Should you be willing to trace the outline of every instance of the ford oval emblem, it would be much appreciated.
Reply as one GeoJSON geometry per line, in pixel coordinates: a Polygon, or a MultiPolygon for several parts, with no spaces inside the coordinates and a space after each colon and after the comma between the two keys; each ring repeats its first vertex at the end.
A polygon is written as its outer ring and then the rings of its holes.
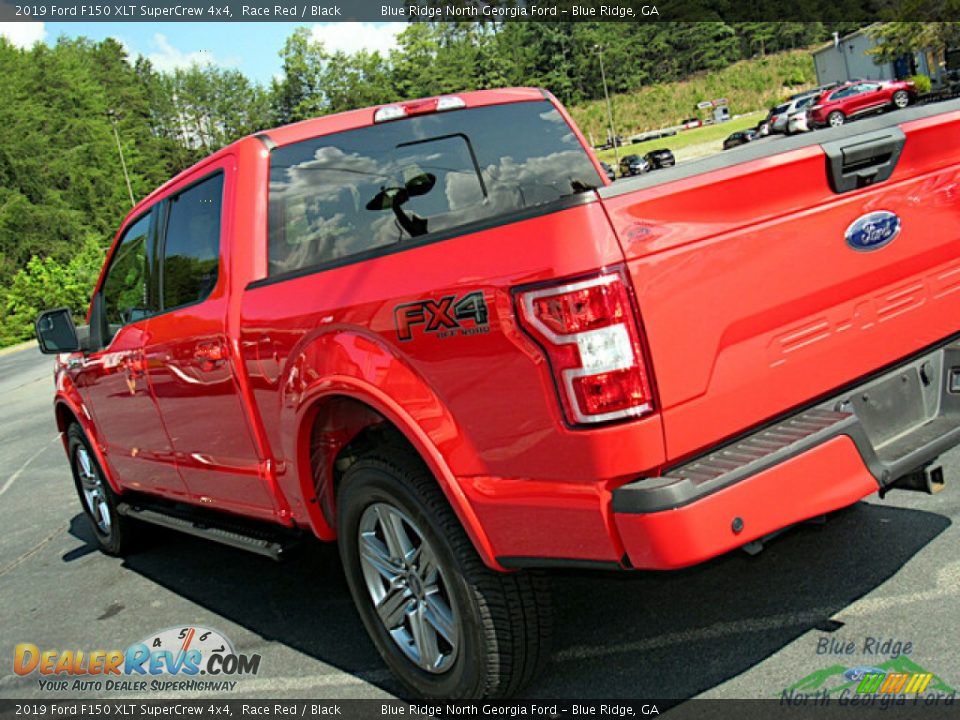
{"type": "Polygon", "coordinates": [[[895,239],[899,233],[901,228],[900,218],[894,213],[887,211],[874,211],[858,218],[845,230],[845,238],[848,245],[855,250],[862,251],[871,251],[879,249],[887,245],[895,239]]]}

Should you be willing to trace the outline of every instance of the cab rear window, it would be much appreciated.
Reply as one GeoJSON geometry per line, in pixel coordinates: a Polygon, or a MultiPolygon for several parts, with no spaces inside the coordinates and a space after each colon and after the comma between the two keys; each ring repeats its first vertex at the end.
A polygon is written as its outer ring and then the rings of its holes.
{"type": "Polygon", "coordinates": [[[583,147],[555,107],[547,101],[538,101],[485,107],[425,115],[320,137],[276,149],[271,153],[269,201],[269,252],[271,276],[332,261],[537,207],[599,187],[603,183],[583,147]]]}

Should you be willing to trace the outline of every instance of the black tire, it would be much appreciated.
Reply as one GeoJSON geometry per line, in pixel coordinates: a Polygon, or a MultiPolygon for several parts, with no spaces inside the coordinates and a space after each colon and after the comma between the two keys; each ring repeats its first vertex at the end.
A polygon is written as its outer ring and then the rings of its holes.
{"type": "Polygon", "coordinates": [[[827,122],[828,126],[833,127],[838,127],[843,125],[846,121],[846,116],[840,111],[832,111],[827,117],[827,122]]]}
{"type": "Polygon", "coordinates": [[[894,93],[892,97],[892,105],[894,109],[901,109],[906,108],[910,102],[910,94],[903,90],[899,90],[894,93]]]}
{"type": "MultiPolygon", "coordinates": [[[[482,562],[433,477],[422,461],[407,449],[393,449],[371,452],[351,465],[342,478],[338,492],[338,529],[340,553],[350,590],[362,620],[379,653],[395,675],[414,696],[429,699],[473,699],[510,696],[531,681],[548,658],[552,623],[548,581],[542,574],[525,572],[501,573],[490,570],[482,562]],[[444,592],[450,596],[453,621],[458,629],[456,651],[448,651],[450,665],[441,672],[422,670],[401,648],[378,615],[360,559],[360,528],[363,515],[385,505],[394,507],[410,521],[428,545],[442,573],[444,592]]],[[[406,601],[402,623],[410,622],[417,600],[406,601]]]]}
{"type": "Polygon", "coordinates": [[[78,496],[82,507],[101,551],[111,556],[123,556],[135,546],[139,525],[135,520],[117,514],[117,497],[110,486],[84,432],[78,423],[72,423],[67,430],[68,448],[68,456],[78,496]],[[97,518],[84,490],[84,482],[82,477],[91,471],[98,484],[97,488],[110,521],[105,524],[97,518]],[[88,460],[88,467],[84,468],[80,458],[83,452],[88,460]]]}

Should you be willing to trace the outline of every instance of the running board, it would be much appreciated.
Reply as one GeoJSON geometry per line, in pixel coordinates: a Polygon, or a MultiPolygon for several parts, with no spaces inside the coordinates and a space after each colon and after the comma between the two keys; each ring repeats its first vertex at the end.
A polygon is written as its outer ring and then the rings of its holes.
{"type": "Polygon", "coordinates": [[[221,518],[219,513],[203,513],[190,510],[180,510],[178,506],[151,506],[121,502],[117,507],[118,514],[145,522],[247,551],[279,561],[299,542],[299,533],[278,527],[274,528],[265,523],[250,523],[227,516],[221,518]]]}

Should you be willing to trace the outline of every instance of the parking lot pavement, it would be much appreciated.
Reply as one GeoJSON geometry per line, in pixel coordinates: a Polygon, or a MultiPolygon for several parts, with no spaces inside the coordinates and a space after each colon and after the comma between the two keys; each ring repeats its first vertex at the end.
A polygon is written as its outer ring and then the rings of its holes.
{"type": "MultiPolygon", "coordinates": [[[[960,605],[960,559],[958,555],[960,491],[948,484],[960,465],[960,454],[945,456],[948,489],[935,496],[902,492],[868,500],[831,517],[825,525],[797,527],[778,538],[756,557],[737,552],[689,570],[667,573],[623,573],[559,572],[552,575],[557,627],[552,663],[526,694],[531,698],[778,697],[782,690],[830,666],[879,665],[889,658],[862,653],[863,647],[911,643],[907,658],[953,688],[960,687],[956,647],[960,605]],[[817,654],[829,641],[856,646],[854,655],[817,654]]],[[[50,362],[29,349],[0,357],[0,505],[0,652],[3,656],[0,698],[75,697],[83,693],[50,694],[40,690],[36,677],[12,674],[13,645],[29,641],[43,648],[122,648],[152,632],[173,626],[199,624],[222,631],[240,652],[262,654],[260,674],[241,680],[236,697],[287,698],[383,698],[399,692],[363,631],[346,589],[334,547],[313,543],[282,565],[205,541],[157,530],[141,550],[121,561],[96,552],[75,495],[53,421],[50,362]]]]}

